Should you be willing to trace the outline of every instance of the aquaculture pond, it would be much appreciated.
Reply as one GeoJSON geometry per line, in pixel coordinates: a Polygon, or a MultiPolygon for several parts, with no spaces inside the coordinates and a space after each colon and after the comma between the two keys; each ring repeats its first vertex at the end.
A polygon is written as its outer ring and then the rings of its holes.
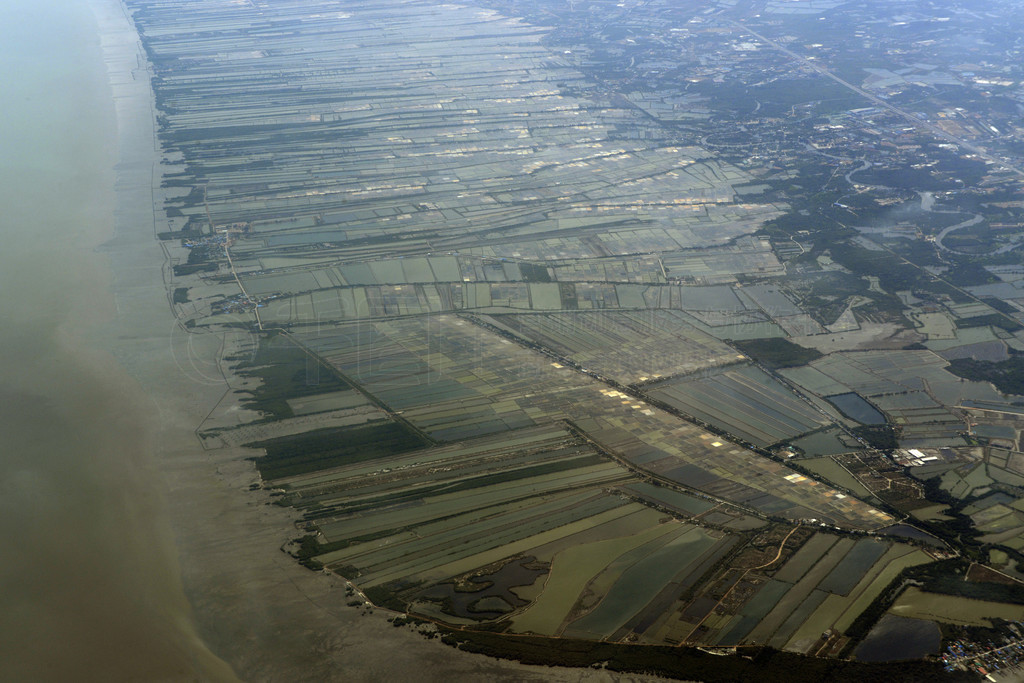
{"type": "Polygon", "coordinates": [[[865,425],[882,425],[886,424],[885,416],[866,400],[856,393],[850,392],[826,397],[828,401],[841,411],[844,415],[865,425]]]}
{"type": "Polygon", "coordinates": [[[938,654],[941,643],[941,635],[939,627],[935,622],[886,614],[878,622],[854,652],[854,657],[860,661],[878,662],[919,659],[931,654],[938,654]]]}

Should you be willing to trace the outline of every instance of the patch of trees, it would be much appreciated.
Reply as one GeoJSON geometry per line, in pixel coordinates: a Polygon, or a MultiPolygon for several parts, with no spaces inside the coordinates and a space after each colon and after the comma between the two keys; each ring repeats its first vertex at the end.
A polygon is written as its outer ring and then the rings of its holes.
{"type": "Polygon", "coordinates": [[[393,422],[383,422],[349,427],[317,429],[308,432],[245,444],[248,447],[265,449],[267,454],[254,459],[262,477],[271,480],[389,456],[429,445],[428,441],[401,423],[393,422]]]}
{"type": "Polygon", "coordinates": [[[547,267],[542,265],[524,262],[521,262],[519,268],[524,280],[528,282],[551,282],[550,274],[547,267]]]}
{"type": "Polygon", "coordinates": [[[759,339],[732,341],[733,345],[746,354],[767,367],[774,369],[804,365],[821,357],[822,353],[815,349],[806,348],[798,345],[784,338],[766,338],[759,339]]]}
{"type": "Polygon", "coordinates": [[[984,327],[989,326],[997,327],[1005,330],[1009,332],[1013,332],[1022,329],[1022,324],[1001,314],[994,313],[992,314],[963,318],[959,319],[956,324],[958,328],[984,327]]]}
{"type": "Polygon", "coordinates": [[[921,591],[964,597],[984,601],[1017,604],[1024,604],[1024,585],[1016,583],[1011,584],[1005,583],[965,581],[964,577],[971,563],[964,559],[959,558],[913,568],[907,575],[920,582],[921,591]]]}
{"type": "Polygon", "coordinates": [[[865,441],[873,448],[881,450],[891,450],[899,448],[899,446],[894,429],[891,425],[865,425],[852,428],[854,434],[865,441]]]}
{"type": "Polygon", "coordinates": [[[203,262],[194,264],[178,264],[173,266],[173,271],[174,275],[179,277],[202,272],[216,272],[219,268],[218,264],[214,262],[203,262]]]}
{"type": "Polygon", "coordinates": [[[976,286],[991,283],[999,280],[994,276],[979,263],[973,262],[962,262],[956,264],[946,273],[946,277],[952,284],[962,287],[976,286]]]}
{"type": "Polygon", "coordinates": [[[286,337],[275,335],[261,337],[256,351],[251,358],[245,359],[233,368],[241,375],[250,378],[259,378],[260,382],[250,393],[251,397],[245,401],[245,408],[270,414],[275,418],[287,418],[295,415],[286,400],[352,388],[349,384],[340,379],[329,367],[324,365],[294,344],[286,337]]]}
{"type": "Polygon", "coordinates": [[[442,638],[443,642],[461,649],[494,657],[519,661],[525,664],[604,668],[609,671],[654,675],[686,680],[699,680],[708,683],[739,683],[808,682],[853,683],[888,682],[977,681],[976,675],[964,672],[944,672],[940,663],[919,661],[881,664],[872,664],[843,660],[806,657],[763,647],[739,648],[733,656],[716,656],[691,648],[660,646],[641,646],[569,639],[555,639],[532,636],[513,636],[465,631],[447,631],[442,638]]]}
{"type": "Polygon", "coordinates": [[[969,380],[990,382],[995,385],[998,390],[1005,394],[1024,394],[1024,356],[1012,356],[1004,361],[985,361],[968,358],[951,360],[948,370],[952,373],[969,380]]]}

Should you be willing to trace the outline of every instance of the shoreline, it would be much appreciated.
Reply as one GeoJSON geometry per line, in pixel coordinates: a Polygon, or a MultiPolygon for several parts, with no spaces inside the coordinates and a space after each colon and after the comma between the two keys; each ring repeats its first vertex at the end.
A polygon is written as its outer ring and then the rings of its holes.
{"type": "MultiPolygon", "coordinates": [[[[168,298],[169,255],[156,238],[161,157],[155,122],[155,101],[150,82],[149,64],[127,9],[120,0],[85,0],[96,24],[99,46],[113,108],[117,148],[113,156],[112,219],[109,230],[92,244],[92,253],[104,263],[112,311],[93,331],[95,346],[102,347],[139,388],[150,412],[149,452],[143,465],[156,483],[152,505],[159,518],[152,521],[166,537],[173,565],[175,588],[186,602],[174,621],[184,641],[178,646],[191,666],[191,676],[210,681],[239,681],[229,665],[212,653],[203,640],[181,571],[180,544],[172,513],[171,494],[162,465],[168,444],[180,443],[183,447],[191,436],[174,417],[181,409],[166,410],[171,391],[159,391],[159,381],[169,368],[161,349],[166,331],[161,319],[170,319],[168,298]],[[154,263],[161,263],[159,274],[154,276],[154,263]]],[[[190,397],[203,400],[193,387],[190,397]]]]}
{"type": "MultiPolygon", "coordinates": [[[[117,217],[114,235],[98,249],[110,260],[116,311],[111,325],[112,353],[143,388],[156,415],[156,463],[192,620],[203,643],[245,680],[377,680],[413,675],[424,681],[476,680],[611,681],[620,678],[609,672],[527,665],[459,651],[407,629],[393,628],[385,610],[362,610],[348,606],[343,577],[309,571],[280,548],[298,535],[291,511],[272,505],[267,491],[249,491],[250,485],[259,481],[250,450],[239,448],[204,450],[197,432],[205,424],[241,424],[257,417],[240,409],[234,393],[241,384],[223,359],[251,343],[255,336],[243,331],[200,334],[184,331],[175,320],[169,295],[173,288],[169,259],[177,246],[159,242],[156,235],[165,220],[158,202],[161,155],[154,125],[154,103],[145,54],[121,0],[88,0],[96,13],[118,116],[121,152],[117,167],[117,217]],[[112,65],[113,56],[120,55],[121,70],[112,65]],[[124,39],[130,25],[132,42],[124,39]]],[[[633,675],[630,680],[661,680],[633,675]]]]}
{"type": "Polygon", "coordinates": [[[6,128],[16,132],[0,141],[5,243],[0,280],[8,295],[2,302],[4,359],[0,367],[5,453],[0,462],[0,520],[10,547],[0,568],[4,620],[0,620],[0,660],[10,680],[237,680],[225,663],[213,656],[198,637],[178,566],[164,490],[155,455],[162,433],[158,404],[137,379],[146,357],[134,355],[149,320],[141,294],[147,267],[130,245],[142,214],[152,223],[152,170],[155,157],[150,102],[128,87],[138,66],[134,37],[117,4],[100,0],[12,0],[0,8],[8,106],[2,114],[6,128]]]}
{"type": "MultiPolygon", "coordinates": [[[[245,680],[326,680],[367,681],[414,676],[419,680],[615,681],[621,678],[610,672],[526,665],[457,650],[405,628],[392,627],[386,610],[364,610],[348,606],[343,577],[309,571],[280,548],[298,535],[291,511],[273,505],[267,491],[250,491],[248,486],[259,481],[250,450],[239,448],[204,450],[197,432],[205,424],[238,424],[256,417],[241,410],[233,393],[242,383],[232,376],[224,358],[255,339],[247,332],[215,334],[184,333],[172,316],[169,245],[158,242],[155,233],[163,218],[160,206],[150,203],[147,218],[150,230],[137,230],[143,219],[141,205],[129,209],[119,201],[116,235],[100,249],[111,259],[121,341],[113,352],[142,386],[158,411],[156,466],[161,477],[184,588],[201,641],[245,680]],[[161,276],[154,276],[154,263],[161,263],[161,276]]],[[[125,150],[118,168],[119,200],[135,201],[128,183],[140,159],[124,160],[125,150]]],[[[120,115],[138,117],[112,84],[120,115]]],[[[119,0],[88,0],[96,8],[124,7],[119,0]]],[[[116,22],[100,21],[107,49],[116,22]]],[[[148,151],[151,171],[160,163],[159,147],[148,151]]],[[[159,198],[159,173],[153,172],[150,190],[159,198]]],[[[148,80],[138,89],[147,93],[147,106],[154,106],[148,80]]],[[[153,110],[149,109],[150,147],[154,147],[153,110]]],[[[632,674],[630,680],[661,680],[632,674]]],[[[133,41],[136,55],[142,46],[133,41]]]]}

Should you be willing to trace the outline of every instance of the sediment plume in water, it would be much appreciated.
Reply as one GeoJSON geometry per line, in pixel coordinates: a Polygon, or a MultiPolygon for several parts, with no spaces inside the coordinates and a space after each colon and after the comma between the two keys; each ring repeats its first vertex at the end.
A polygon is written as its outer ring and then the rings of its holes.
{"type": "Polygon", "coordinates": [[[116,336],[105,329],[114,309],[107,259],[93,250],[110,235],[116,203],[113,168],[117,160],[117,124],[95,20],[87,0],[7,0],[0,4],[0,63],[5,104],[0,113],[0,207],[0,533],[0,668],[6,681],[231,680],[231,669],[211,655],[195,634],[164,509],[163,487],[153,458],[156,408],[114,357],[120,353],[116,336]]]}

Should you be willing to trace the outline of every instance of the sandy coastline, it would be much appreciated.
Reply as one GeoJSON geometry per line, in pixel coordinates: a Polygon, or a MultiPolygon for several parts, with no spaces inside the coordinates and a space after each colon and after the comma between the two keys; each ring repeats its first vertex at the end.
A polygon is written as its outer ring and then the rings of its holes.
{"type": "MultiPolygon", "coordinates": [[[[247,333],[190,334],[176,324],[168,298],[173,286],[167,259],[176,246],[158,243],[154,232],[168,229],[159,189],[160,155],[154,132],[153,101],[141,47],[119,0],[89,0],[97,17],[118,117],[117,207],[114,236],[101,247],[111,266],[115,310],[110,323],[103,328],[113,355],[146,391],[148,409],[155,418],[155,460],[192,617],[201,640],[243,680],[447,680],[620,680],[607,672],[530,667],[456,651],[412,632],[390,626],[382,609],[369,613],[346,605],[345,582],[340,577],[309,572],[279,548],[296,535],[291,511],[271,505],[266,493],[248,490],[258,479],[248,451],[230,448],[204,450],[195,431],[202,426],[237,424],[253,417],[239,409],[234,391],[240,385],[223,358],[252,343],[247,333]]],[[[196,668],[202,680],[229,680],[231,675],[221,663],[209,657],[196,668]]],[[[194,642],[196,657],[205,657],[205,648],[194,642]]]]}

